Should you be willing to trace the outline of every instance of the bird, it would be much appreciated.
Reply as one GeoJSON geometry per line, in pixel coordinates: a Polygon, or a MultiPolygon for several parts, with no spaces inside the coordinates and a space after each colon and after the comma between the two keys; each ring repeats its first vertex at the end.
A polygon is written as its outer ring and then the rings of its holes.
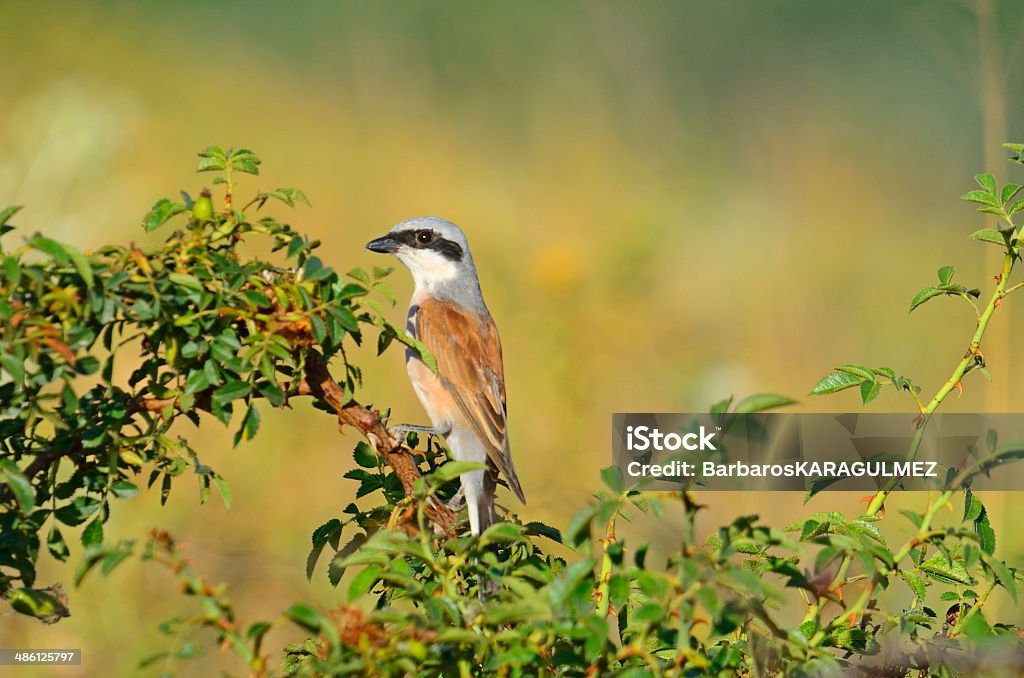
{"type": "Polygon", "coordinates": [[[476,269],[465,234],[454,223],[438,217],[419,217],[398,223],[385,235],[365,244],[369,251],[394,255],[410,272],[415,283],[407,317],[407,333],[425,345],[436,359],[436,375],[423,361],[418,352],[407,348],[404,356],[411,384],[430,420],[432,426],[396,425],[391,429],[402,433],[413,431],[442,437],[456,460],[482,463],[486,469],[471,471],[460,476],[472,534],[479,535],[496,521],[494,501],[499,474],[504,477],[509,487],[524,505],[526,500],[510,454],[501,343],[496,326],[483,298],[476,269]]]}

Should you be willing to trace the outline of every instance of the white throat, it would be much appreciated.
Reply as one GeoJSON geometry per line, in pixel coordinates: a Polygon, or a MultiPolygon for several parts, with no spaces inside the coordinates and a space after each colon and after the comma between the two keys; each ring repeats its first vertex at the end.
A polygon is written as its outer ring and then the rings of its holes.
{"type": "Polygon", "coordinates": [[[439,287],[453,281],[459,275],[459,270],[455,262],[432,250],[419,249],[398,252],[396,257],[411,271],[416,289],[433,292],[439,287]]]}

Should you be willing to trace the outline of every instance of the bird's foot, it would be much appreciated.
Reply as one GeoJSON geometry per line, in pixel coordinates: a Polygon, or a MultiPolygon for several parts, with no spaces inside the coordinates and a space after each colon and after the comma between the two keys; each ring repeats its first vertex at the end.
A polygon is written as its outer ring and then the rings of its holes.
{"type": "Polygon", "coordinates": [[[455,512],[460,512],[465,505],[464,488],[460,485],[458,490],[446,504],[447,508],[455,512]]]}
{"type": "Polygon", "coordinates": [[[437,427],[409,424],[395,424],[388,428],[389,433],[398,440],[404,440],[408,433],[413,432],[421,434],[445,437],[451,432],[451,425],[444,427],[437,427]]]}

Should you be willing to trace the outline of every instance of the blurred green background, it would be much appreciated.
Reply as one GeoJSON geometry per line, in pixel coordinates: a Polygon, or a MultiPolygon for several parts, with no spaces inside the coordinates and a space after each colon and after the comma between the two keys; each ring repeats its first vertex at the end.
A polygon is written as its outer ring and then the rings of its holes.
{"type": "MultiPolygon", "coordinates": [[[[908,317],[908,301],[945,263],[958,266],[957,279],[988,289],[995,265],[983,246],[965,239],[984,220],[958,199],[982,168],[1010,178],[999,142],[1022,139],[1019,5],[963,2],[497,3],[3,3],[0,19],[0,204],[24,204],[20,235],[37,229],[87,250],[108,242],[149,241],[138,223],[156,198],[201,190],[209,177],[192,174],[196,151],[209,144],[252,148],[264,158],[264,175],[244,181],[242,190],[298,185],[314,204],[289,216],[293,225],[324,240],[322,256],[335,269],[386,263],[361,245],[402,219],[429,213],[449,218],[466,230],[504,343],[513,455],[530,503],[520,515],[562,526],[598,485],[598,469],[608,463],[612,411],[698,411],[724,396],[770,390],[801,397],[835,364],[849,361],[892,366],[933,393],[961,356],[974,324],[966,305],[936,300],[908,317]]],[[[234,451],[228,434],[212,420],[189,434],[204,460],[232,481],[236,501],[229,512],[215,500],[202,507],[189,478],[179,482],[165,511],[151,492],[115,505],[107,539],[139,537],[149,527],[169,528],[188,548],[196,568],[227,584],[245,620],[274,616],[295,599],[340,603],[321,568],[309,585],[302,573],[311,531],[351,501],[352,434],[339,439],[333,420],[304,406],[265,415],[261,436],[234,451]]],[[[169,643],[155,629],[165,617],[195,613],[160,567],[129,561],[110,580],[95,576],[71,592],[72,617],[50,628],[19,615],[0,615],[0,646],[85,648],[83,675],[120,675],[169,643]]],[[[985,347],[994,382],[972,377],[946,411],[1021,411],[1024,368],[1010,355],[1024,319],[1012,297],[997,317],[985,347]]],[[[397,421],[424,421],[397,351],[376,362],[367,352],[365,402],[393,406],[397,421]]],[[[725,494],[709,497],[704,529],[745,511],[780,525],[804,511],[798,496],[725,494]]],[[[1000,534],[1000,555],[1020,560],[1024,541],[1008,524],[1014,495],[988,497],[1000,534]]],[[[853,393],[801,403],[805,411],[842,411],[860,407],[853,393]]],[[[856,512],[859,498],[840,492],[816,498],[811,509],[856,512]]],[[[678,540],[671,520],[639,530],[666,549],[678,540]]],[[[40,582],[71,581],[72,569],[44,558],[40,582]]],[[[412,285],[402,269],[393,277],[400,321],[412,285]]],[[[910,402],[887,391],[871,409],[910,412],[910,402]]],[[[891,536],[906,539],[908,524],[890,509],[891,536]]],[[[298,638],[283,631],[270,635],[270,649],[298,638]]],[[[900,498],[920,508],[925,495],[900,498]]],[[[1021,615],[999,600],[1003,616],[1021,615]]]]}

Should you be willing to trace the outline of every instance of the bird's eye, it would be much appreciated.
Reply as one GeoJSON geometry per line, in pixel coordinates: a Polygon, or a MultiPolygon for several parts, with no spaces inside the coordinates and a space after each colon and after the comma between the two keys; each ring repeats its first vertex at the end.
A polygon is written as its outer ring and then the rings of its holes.
{"type": "Polygon", "coordinates": [[[417,232],[416,237],[417,241],[422,244],[428,244],[432,242],[434,238],[434,233],[429,230],[421,230],[417,232]]]}

